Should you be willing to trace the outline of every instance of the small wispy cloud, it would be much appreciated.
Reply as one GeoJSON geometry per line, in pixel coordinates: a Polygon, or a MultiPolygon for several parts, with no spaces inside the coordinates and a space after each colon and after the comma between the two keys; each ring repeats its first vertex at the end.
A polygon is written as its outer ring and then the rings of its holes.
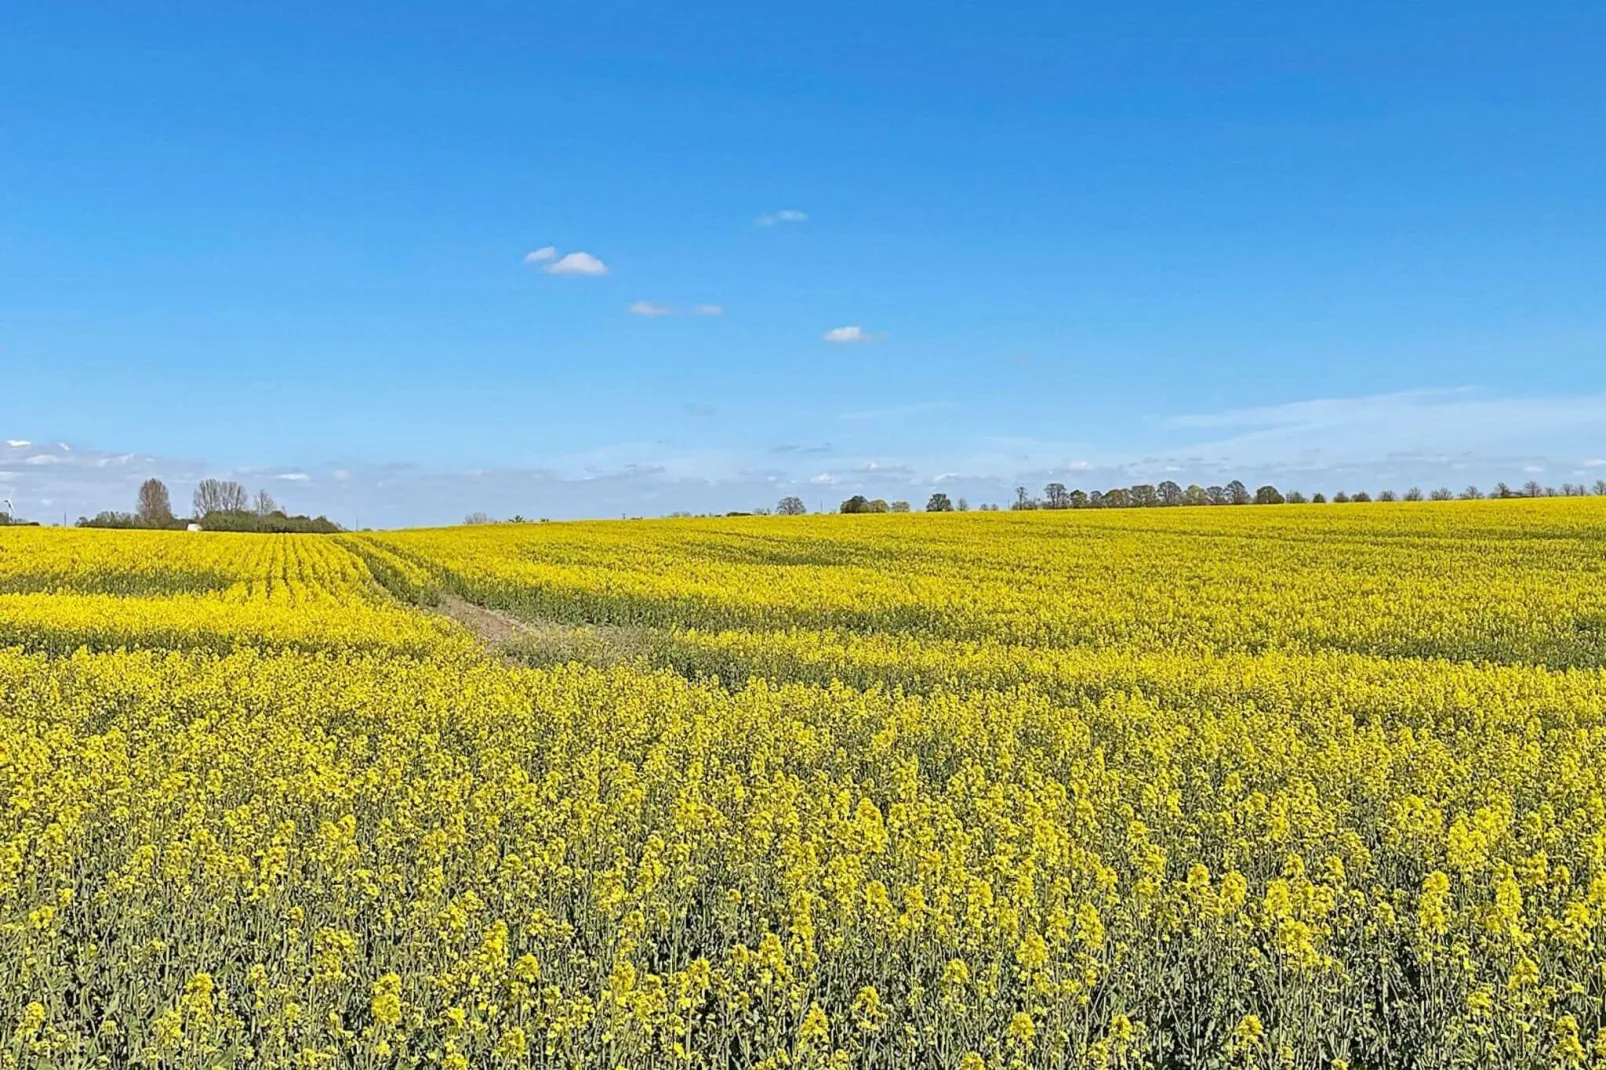
{"type": "Polygon", "coordinates": [[[826,343],[842,344],[869,343],[879,341],[885,338],[885,332],[877,333],[869,332],[859,325],[851,325],[829,329],[821,336],[826,343]]]}
{"type": "Polygon", "coordinates": [[[311,476],[307,473],[303,472],[288,472],[275,475],[273,478],[280,480],[294,482],[307,482],[311,480],[311,476]]]}
{"type": "Polygon", "coordinates": [[[598,277],[608,275],[608,268],[598,257],[586,252],[578,251],[563,255],[547,264],[543,269],[546,273],[557,276],[598,277]]]}
{"type": "Polygon", "coordinates": [[[537,249],[527,253],[523,259],[524,264],[535,264],[550,261],[557,258],[558,252],[556,248],[549,245],[537,249]]]}
{"type": "Polygon", "coordinates": [[[829,473],[821,473],[812,477],[808,481],[810,484],[824,486],[833,485],[837,482],[837,478],[829,473]]]}
{"type": "Polygon", "coordinates": [[[1590,459],[1583,462],[1584,468],[1592,469],[1606,467],[1606,459],[1590,459]]]}
{"type": "Polygon", "coordinates": [[[670,315],[673,311],[671,306],[639,300],[632,303],[628,308],[628,312],[633,315],[652,318],[670,315]]]}
{"type": "Polygon", "coordinates": [[[716,304],[702,304],[695,307],[693,310],[696,315],[705,316],[721,316],[725,313],[723,306],[716,304]]]}
{"type": "Polygon", "coordinates": [[[755,221],[756,225],[766,227],[775,225],[779,223],[802,223],[807,221],[808,217],[806,213],[800,210],[792,209],[784,209],[759,215],[755,221]]]}
{"type": "Polygon", "coordinates": [[[6,446],[14,448],[26,448],[32,444],[29,440],[17,439],[7,439],[6,446]]]}

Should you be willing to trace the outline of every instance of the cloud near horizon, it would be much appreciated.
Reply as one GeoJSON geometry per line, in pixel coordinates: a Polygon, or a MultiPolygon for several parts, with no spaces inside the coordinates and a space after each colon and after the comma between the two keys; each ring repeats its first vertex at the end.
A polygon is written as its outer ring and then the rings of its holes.
{"type": "MultiPolygon", "coordinates": [[[[649,440],[621,443],[544,458],[522,467],[479,469],[412,463],[361,463],[335,458],[313,466],[221,467],[194,460],[5,438],[0,449],[0,495],[12,497],[18,515],[52,523],[109,509],[132,510],[140,481],[153,476],[168,481],[175,503],[186,502],[197,480],[211,476],[294,490],[284,506],[351,525],[388,526],[453,523],[477,509],[499,516],[599,517],[771,506],[788,492],[806,496],[810,508],[835,506],[810,490],[893,499],[938,486],[969,501],[1008,503],[1017,484],[1037,493],[1050,480],[1092,490],[1174,478],[1178,483],[1271,482],[1286,490],[1322,491],[1494,484],[1496,480],[1592,483],[1606,468],[1599,446],[1606,431],[1606,398],[1502,398],[1456,389],[1330,399],[1151,418],[1142,450],[1092,450],[1086,443],[967,435],[934,449],[865,448],[866,436],[901,434],[894,410],[845,415],[846,442],[774,445],[772,439],[721,448],[674,447],[649,440]]],[[[707,405],[686,403],[677,417],[705,441],[731,433],[707,405]]]]}

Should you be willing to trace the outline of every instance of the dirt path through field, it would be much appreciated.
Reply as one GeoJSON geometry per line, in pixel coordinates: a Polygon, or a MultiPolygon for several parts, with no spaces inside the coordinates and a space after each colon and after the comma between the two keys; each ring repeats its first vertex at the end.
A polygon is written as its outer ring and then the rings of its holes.
{"type": "Polygon", "coordinates": [[[451,593],[441,592],[439,609],[475,634],[490,650],[519,663],[536,665],[578,661],[598,666],[606,666],[647,657],[653,648],[648,630],[614,625],[571,624],[554,621],[529,622],[503,611],[478,605],[451,593]]]}
{"type": "Polygon", "coordinates": [[[525,636],[537,634],[538,629],[504,612],[491,609],[470,602],[454,594],[442,593],[440,607],[443,612],[467,628],[489,645],[500,646],[525,636]]]}

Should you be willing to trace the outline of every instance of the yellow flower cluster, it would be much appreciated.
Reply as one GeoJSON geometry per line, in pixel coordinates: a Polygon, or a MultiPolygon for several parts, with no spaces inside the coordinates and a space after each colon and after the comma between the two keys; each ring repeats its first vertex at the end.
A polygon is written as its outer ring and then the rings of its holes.
{"type": "Polygon", "coordinates": [[[0,530],[0,1066],[675,1067],[1606,1066],[1606,683],[1601,573],[1606,507],[1562,501],[1053,514],[784,518],[499,527],[334,537],[0,530]],[[631,657],[612,664],[520,664],[428,608],[448,594],[529,618],[629,630],[631,657]]]}

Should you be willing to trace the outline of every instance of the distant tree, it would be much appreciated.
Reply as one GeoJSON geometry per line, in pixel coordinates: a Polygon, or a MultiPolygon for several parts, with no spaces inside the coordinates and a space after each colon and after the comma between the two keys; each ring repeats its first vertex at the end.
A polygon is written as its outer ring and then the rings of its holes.
{"type": "Polygon", "coordinates": [[[868,499],[861,495],[855,495],[841,503],[839,511],[845,514],[855,514],[868,512],[868,499]]]}
{"type": "Polygon", "coordinates": [[[1293,490],[1286,493],[1284,500],[1289,504],[1305,504],[1309,501],[1301,491],[1293,490]]]}
{"type": "Polygon", "coordinates": [[[1068,492],[1064,484],[1059,482],[1051,482],[1045,486],[1043,504],[1046,509],[1062,509],[1068,507],[1068,492]]]}
{"type": "Polygon", "coordinates": [[[1038,507],[1038,503],[1029,497],[1027,488],[1023,486],[1018,486],[1015,488],[1016,498],[1011,508],[1014,510],[1030,510],[1038,507]]]}
{"type": "Polygon", "coordinates": [[[1475,485],[1468,485],[1461,492],[1460,497],[1464,500],[1478,500],[1484,497],[1483,492],[1475,485]]]}
{"type": "Polygon", "coordinates": [[[1127,488],[1115,487],[1105,492],[1103,500],[1105,508],[1125,508],[1131,505],[1131,495],[1127,488]]]}
{"type": "Polygon", "coordinates": [[[1155,487],[1148,484],[1133,485],[1129,490],[1129,504],[1134,507],[1154,507],[1160,505],[1160,499],[1155,487]]]}
{"type": "Polygon", "coordinates": [[[1324,493],[1317,492],[1312,495],[1311,500],[1312,504],[1325,504],[1328,500],[1324,493]]]}
{"type": "Polygon", "coordinates": [[[890,506],[888,502],[882,499],[875,499],[868,502],[864,512],[882,514],[890,512],[890,506]]]}
{"type": "Polygon", "coordinates": [[[1543,488],[1541,496],[1548,497],[1553,497],[1558,496],[1558,492],[1556,488],[1552,486],[1547,486],[1543,488]]]}
{"type": "Polygon", "coordinates": [[[143,482],[139,488],[136,514],[142,525],[150,527],[164,527],[174,522],[169,491],[161,479],[151,478],[143,482]]]}
{"type": "Polygon", "coordinates": [[[1286,499],[1273,485],[1264,485],[1255,491],[1253,503],[1259,505],[1266,505],[1283,504],[1286,499]]]}
{"type": "Polygon", "coordinates": [[[1511,487],[1503,481],[1496,483],[1494,490],[1494,497],[1504,499],[1513,497],[1514,493],[1511,487]]]}
{"type": "Polygon", "coordinates": [[[259,490],[254,500],[254,511],[260,516],[266,516],[282,510],[266,490],[259,490]]]}
{"type": "Polygon", "coordinates": [[[777,505],[777,514],[785,516],[794,516],[807,514],[807,510],[803,501],[799,496],[790,495],[782,498],[777,505]]]}
{"type": "Polygon", "coordinates": [[[960,512],[966,512],[970,511],[970,506],[967,499],[961,496],[957,501],[956,506],[956,510],[960,512]]]}
{"type": "Polygon", "coordinates": [[[1430,500],[1438,502],[1453,500],[1454,495],[1449,487],[1440,487],[1430,492],[1430,500]]]}
{"type": "Polygon", "coordinates": [[[1364,503],[1372,501],[1370,494],[1364,491],[1360,491],[1351,496],[1351,501],[1357,503],[1364,503]]]}
{"type": "Polygon", "coordinates": [[[1238,505],[1250,504],[1253,499],[1244,484],[1238,480],[1232,480],[1225,488],[1229,500],[1229,504],[1238,505]]]}
{"type": "Polygon", "coordinates": [[[951,501],[945,493],[938,492],[931,495],[926,506],[926,512],[950,512],[953,508],[951,501]]]}
{"type": "Polygon", "coordinates": [[[197,518],[203,518],[210,513],[221,512],[245,512],[248,508],[248,497],[246,489],[237,482],[209,478],[201,481],[197,486],[192,499],[195,514],[197,518]]]}
{"type": "Polygon", "coordinates": [[[1210,504],[1206,489],[1196,484],[1190,484],[1183,493],[1183,505],[1196,506],[1210,504]]]}
{"type": "Polygon", "coordinates": [[[1530,480],[1523,485],[1523,495],[1531,498],[1540,497],[1543,493],[1543,487],[1536,481],[1530,480]]]}
{"type": "Polygon", "coordinates": [[[1213,485],[1205,489],[1205,503],[1213,506],[1229,504],[1231,500],[1227,490],[1219,485],[1213,485]]]}
{"type": "Polygon", "coordinates": [[[1161,506],[1177,506],[1183,504],[1184,498],[1184,490],[1173,480],[1163,480],[1156,489],[1161,506]]]}
{"type": "Polygon", "coordinates": [[[104,528],[123,529],[136,528],[145,526],[139,517],[133,513],[113,511],[101,511],[92,518],[80,517],[77,522],[77,527],[90,528],[104,528]]]}
{"type": "Polygon", "coordinates": [[[1411,486],[1405,493],[1403,497],[1405,501],[1412,502],[1419,502],[1424,500],[1424,495],[1421,489],[1416,486],[1411,486]]]}
{"type": "Polygon", "coordinates": [[[1073,509],[1079,509],[1086,508],[1089,503],[1089,497],[1087,493],[1080,489],[1074,489],[1068,494],[1069,507],[1073,509]]]}
{"type": "Polygon", "coordinates": [[[1104,495],[1102,491],[1094,490],[1088,494],[1087,508],[1101,508],[1105,507],[1104,495]]]}
{"type": "Polygon", "coordinates": [[[893,513],[907,513],[911,512],[911,505],[908,501],[900,500],[890,502],[890,511],[893,513]]]}
{"type": "Polygon", "coordinates": [[[1597,495],[1606,495],[1606,479],[1597,479],[1593,485],[1593,492],[1597,495]]]}
{"type": "Polygon", "coordinates": [[[1338,491],[1332,496],[1332,502],[1340,504],[1351,502],[1351,498],[1349,494],[1343,491],[1338,491]]]}
{"type": "Polygon", "coordinates": [[[476,511],[468,514],[464,517],[463,524],[468,525],[485,525],[494,523],[493,519],[486,513],[482,511],[476,511]]]}
{"type": "Polygon", "coordinates": [[[1397,495],[1392,489],[1386,489],[1381,491],[1378,497],[1378,501],[1383,502],[1393,502],[1397,501],[1397,495]]]}

